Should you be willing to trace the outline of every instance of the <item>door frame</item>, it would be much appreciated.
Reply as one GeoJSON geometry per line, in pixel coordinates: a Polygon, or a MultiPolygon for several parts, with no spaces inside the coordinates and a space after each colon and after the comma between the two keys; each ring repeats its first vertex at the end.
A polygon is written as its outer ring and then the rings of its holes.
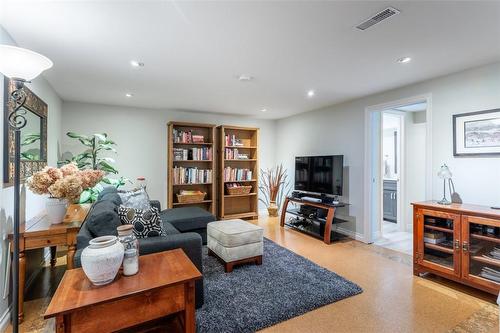
{"type": "MultiPolygon", "coordinates": [[[[380,152],[382,141],[382,135],[379,136],[378,140],[371,140],[376,130],[381,134],[382,128],[382,123],[380,115],[385,111],[396,108],[425,101],[427,103],[426,116],[426,174],[425,178],[426,190],[426,200],[432,199],[432,93],[425,93],[427,94],[418,95],[375,105],[365,107],[365,132],[364,155],[364,230],[366,243],[372,243],[378,236],[374,227],[376,221],[380,221],[383,216],[382,197],[382,190],[383,186],[382,175],[380,171],[381,161],[381,154],[374,154],[374,152],[380,152]]],[[[406,210],[398,213],[403,215],[406,210]]],[[[405,200],[402,196],[401,200],[405,200]]]]}

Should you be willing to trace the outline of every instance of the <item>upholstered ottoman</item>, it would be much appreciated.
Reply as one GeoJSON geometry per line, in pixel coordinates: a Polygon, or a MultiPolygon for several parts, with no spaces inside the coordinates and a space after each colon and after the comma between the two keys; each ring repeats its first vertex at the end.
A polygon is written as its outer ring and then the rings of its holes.
{"type": "Polygon", "coordinates": [[[224,263],[226,272],[232,272],[234,265],[251,262],[255,263],[258,265],[262,264],[263,244],[263,228],[239,219],[233,220],[217,221],[208,223],[207,228],[207,238],[208,254],[217,256],[224,263]]]}

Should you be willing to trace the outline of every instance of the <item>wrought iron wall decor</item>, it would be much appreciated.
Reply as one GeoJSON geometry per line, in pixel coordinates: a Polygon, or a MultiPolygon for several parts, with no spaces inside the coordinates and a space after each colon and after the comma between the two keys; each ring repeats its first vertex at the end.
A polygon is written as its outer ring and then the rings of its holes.
{"type": "Polygon", "coordinates": [[[3,181],[4,185],[12,185],[15,171],[14,161],[15,149],[14,139],[15,129],[8,124],[22,121],[24,126],[18,126],[21,130],[21,149],[20,174],[21,180],[24,180],[47,165],[47,127],[48,107],[46,103],[25,86],[20,91],[16,87],[16,82],[5,77],[4,83],[4,152],[3,181]],[[18,105],[22,105],[16,113],[18,118],[9,119],[13,117],[13,111],[18,105]]]}

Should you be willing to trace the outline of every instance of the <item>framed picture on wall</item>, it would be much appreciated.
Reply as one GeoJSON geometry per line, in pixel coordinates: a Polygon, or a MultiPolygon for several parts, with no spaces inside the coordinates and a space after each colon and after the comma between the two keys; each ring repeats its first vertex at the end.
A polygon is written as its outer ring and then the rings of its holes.
{"type": "Polygon", "coordinates": [[[500,109],[490,110],[453,115],[454,156],[487,155],[500,155],[500,109]]]}

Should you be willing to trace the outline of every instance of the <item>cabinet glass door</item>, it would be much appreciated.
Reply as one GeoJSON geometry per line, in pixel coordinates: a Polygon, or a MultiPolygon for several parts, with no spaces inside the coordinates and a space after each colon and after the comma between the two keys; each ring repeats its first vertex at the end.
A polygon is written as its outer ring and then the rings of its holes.
{"type": "Polygon", "coordinates": [[[419,248],[418,261],[422,266],[426,266],[435,270],[453,275],[460,276],[460,216],[455,214],[421,209],[418,213],[419,233],[421,233],[419,248]]]}
{"type": "Polygon", "coordinates": [[[498,220],[493,220],[485,218],[469,216],[463,216],[463,232],[464,238],[462,246],[463,256],[463,268],[464,278],[474,282],[496,290],[500,288],[500,228],[498,225],[498,220]]]}

